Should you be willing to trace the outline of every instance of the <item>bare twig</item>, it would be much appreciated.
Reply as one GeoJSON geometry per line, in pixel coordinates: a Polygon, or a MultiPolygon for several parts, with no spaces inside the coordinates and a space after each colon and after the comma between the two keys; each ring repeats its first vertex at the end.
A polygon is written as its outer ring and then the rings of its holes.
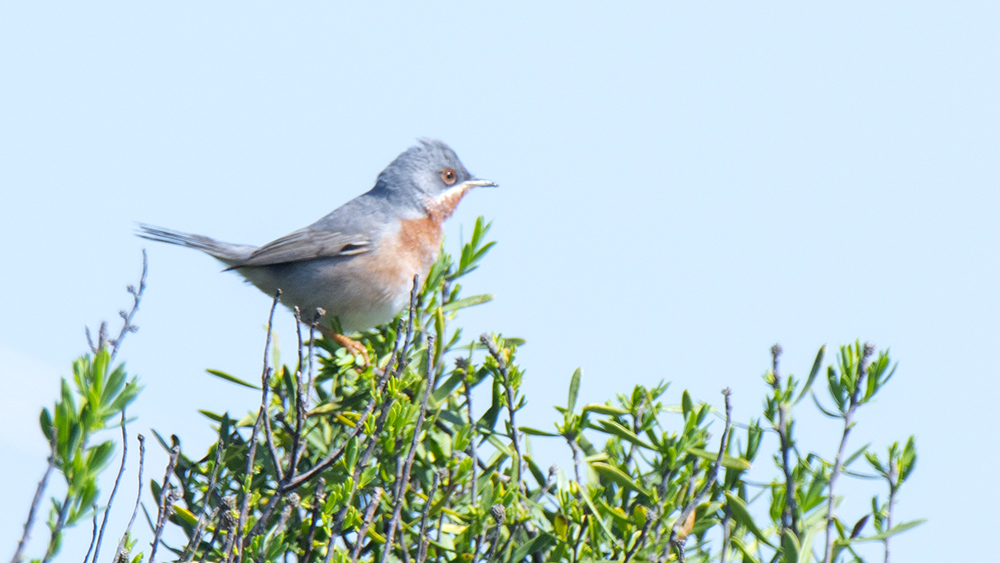
{"type": "Polygon", "coordinates": [[[314,546],[315,533],[319,522],[321,518],[320,513],[321,508],[325,499],[323,492],[325,485],[325,480],[321,477],[317,479],[312,501],[313,507],[311,513],[311,521],[306,541],[300,550],[299,563],[304,563],[312,560],[312,553],[314,546]]]}
{"type": "Polygon", "coordinates": [[[357,534],[357,539],[354,547],[351,553],[351,559],[352,563],[356,563],[358,559],[364,538],[367,536],[368,530],[374,518],[375,512],[379,505],[383,491],[382,487],[376,487],[373,496],[365,513],[362,525],[357,534]]]}
{"type": "Polygon", "coordinates": [[[30,538],[30,533],[33,527],[35,517],[49,478],[56,464],[56,446],[57,442],[56,435],[56,428],[53,424],[50,440],[50,452],[46,469],[38,484],[23,528],[23,532],[11,561],[11,563],[19,563],[23,558],[23,553],[30,538]]]}
{"type": "Polygon", "coordinates": [[[653,508],[647,509],[646,520],[641,530],[640,536],[633,545],[633,546],[627,551],[622,563],[628,563],[636,552],[644,546],[646,542],[648,534],[654,520],[658,520],[659,516],[655,507],[653,508]]]}
{"type": "Polygon", "coordinates": [[[210,478],[206,491],[203,497],[202,506],[196,526],[191,536],[191,538],[182,555],[181,560],[183,562],[189,561],[195,552],[201,537],[202,531],[207,521],[213,519],[217,509],[213,510],[212,515],[207,517],[210,500],[214,492],[220,468],[222,456],[224,448],[224,442],[221,438],[216,445],[216,454],[212,472],[210,478]]]}
{"type": "Polygon", "coordinates": [[[97,519],[98,513],[96,503],[91,507],[94,511],[92,523],[92,538],[87,551],[84,558],[84,563],[89,559],[94,547],[97,537],[98,528],[97,527],[97,519]]]}
{"type": "MultiPolygon", "coordinates": [[[[691,497],[684,507],[681,513],[671,528],[669,543],[678,549],[678,559],[683,560],[683,546],[687,533],[680,537],[681,531],[695,510],[716,480],[727,448],[729,433],[731,426],[732,405],[730,400],[731,391],[728,387],[722,390],[725,404],[725,423],[717,456],[702,485],[691,497]]],[[[694,475],[692,474],[692,489],[694,475]]]]}
{"type": "Polygon", "coordinates": [[[127,443],[126,418],[125,408],[123,408],[121,414],[121,422],[122,442],[123,450],[121,464],[117,475],[109,498],[107,507],[105,509],[99,534],[96,543],[96,549],[92,561],[96,563],[99,557],[104,534],[112,504],[121,481],[125,468],[128,450],[127,443]]]}
{"type": "Polygon", "coordinates": [[[476,459],[478,458],[477,448],[478,434],[478,425],[473,415],[473,409],[472,396],[468,370],[468,361],[464,358],[460,357],[456,359],[456,367],[466,373],[463,379],[464,394],[466,401],[466,409],[471,429],[470,444],[471,456],[473,461],[471,465],[472,477],[470,492],[471,505],[474,510],[478,507],[478,479],[476,459]]]}
{"type": "Polygon", "coordinates": [[[269,455],[274,466],[278,481],[281,482],[284,478],[284,472],[281,466],[280,457],[278,453],[273,439],[273,435],[270,421],[270,417],[265,414],[263,418],[264,433],[269,455]]]}
{"type": "Polygon", "coordinates": [[[112,346],[109,365],[113,365],[116,357],[124,338],[128,333],[137,331],[138,327],[132,322],[136,314],[146,287],[146,279],[148,268],[147,254],[144,248],[142,251],[142,269],[138,289],[133,286],[129,285],[126,290],[133,296],[133,304],[129,312],[121,311],[120,315],[124,321],[120,332],[117,338],[109,341],[112,346]]]}
{"type": "Polygon", "coordinates": [[[571,448],[573,456],[574,470],[577,483],[582,486],[583,482],[580,471],[582,462],[581,455],[581,450],[579,445],[576,441],[577,435],[568,433],[564,435],[564,437],[571,448]]]}
{"type": "Polygon", "coordinates": [[[405,491],[409,481],[410,473],[425,419],[430,395],[435,386],[436,372],[434,364],[434,340],[432,335],[427,335],[427,369],[424,392],[421,400],[420,407],[409,449],[403,468],[403,472],[394,492],[394,509],[392,517],[389,523],[386,538],[385,548],[382,554],[381,563],[385,563],[388,559],[396,529],[399,524],[405,491]]]}
{"type": "Polygon", "coordinates": [[[511,386],[509,369],[504,359],[491,336],[485,333],[480,336],[480,342],[486,346],[490,354],[497,363],[500,372],[504,379],[504,384],[507,400],[507,407],[511,434],[511,438],[516,457],[515,478],[519,484],[521,481],[522,462],[523,458],[521,451],[518,431],[515,420],[515,415],[516,407],[514,403],[514,391],[511,386]]]}
{"type": "MultiPolygon", "coordinates": [[[[288,473],[293,475],[298,464],[303,447],[302,433],[303,423],[307,415],[306,399],[305,395],[310,392],[303,380],[305,374],[303,352],[303,340],[301,328],[302,319],[299,308],[295,306],[294,313],[296,324],[298,363],[295,374],[296,394],[295,410],[296,410],[294,430],[292,436],[292,451],[289,463],[288,473]]],[[[279,466],[279,482],[284,480],[279,466]]]]}
{"type": "Polygon", "coordinates": [[[777,398],[777,406],[779,421],[776,429],[779,435],[782,463],[782,468],[785,480],[785,494],[786,506],[782,516],[782,535],[784,530],[790,528],[795,536],[799,536],[798,511],[795,499],[795,484],[792,474],[790,457],[792,446],[788,430],[787,414],[788,404],[782,399],[781,378],[778,368],[782,348],[778,343],[771,347],[772,361],[772,379],[771,383],[777,398]]]}
{"type": "Polygon", "coordinates": [[[731,509],[728,505],[724,507],[724,514],[721,521],[722,533],[722,541],[720,559],[720,563],[726,563],[728,552],[729,552],[730,534],[729,524],[731,519],[731,509]]]}
{"type": "MultiPolygon", "coordinates": [[[[260,408],[257,412],[257,417],[250,432],[249,447],[247,454],[247,463],[243,478],[248,481],[253,479],[253,466],[257,456],[257,435],[267,419],[268,401],[268,393],[271,388],[271,375],[275,370],[271,368],[268,356],[271,349],[271,335],[274,324],[274,311],[278,306],[278,302],[281,298],[281,288],[274,292],[274,299],[271,303],[271,310],[267,318],[267,336],[264,340],[264,362],[260,377],[260,408]]],[[[242,560],[245,543],[241,538],[245,526],[250,515],[250,499],[251,495],[249,484],[247,490],[243,492],[243,502],[240,507],[240,517],[232,536],[232,542],[238,552],[238,559],[242,560]]],[[[270,503],[268,515],[277,507],[280,498],[273,498],[270,503]]],[[[231,551],[227,549],[226,560],[230,561],[233,555],[231,551]]],[[[273,448],[273,441],[267,447],[273,448]]],[[[279,467],[275,459],[276,468],[279,467]]]]}
{"type": "Polygon", "coordinates": [[[427,547],[429,540],[426,536],[426,526],[428,517],[440,480],[440,472],[435,472],[434,474],[431,488],[427,495],[427,499],[422,512],[419,533],[419,545],[416,563],[423,563],[426,557],[427,547]]]}
{"type": "Polygon", "coordinates": [[[155,563],[155,556],[164,527],[172,509],[171,486],[169,481],[177,462],[180,452],[180,446],[176,443],[172,448],[162,484],[159,499],[159,507],[153,540],[150,554],[149,563],[155,563]]]}
{"type": "Polygon", "coordinates": [[[867,373],[869,359],[876,349],[869,343],[864,343],[863,353],[858,366],[858,376],[846,410],[843,415],[844,427],[833,469],[830,476],[828,487],[828,497],[826,519],[826,528],[825,549],[823,561],[827,563],[832,563],[832,551],[834,540],[833,536],[834,520],[833,514],[836,500],[835,489],[837,480],[843,468],[843,464],[848,438],[854,423],[853,420],[854,414],[859,404],[859,396],[864,385],[864,380],[867,373]]]}
{"type": "Polygon", "coordinates": [[[278,487],[277,492],[282,493],[287,493],[297,488],[318,475],[338,461],[343,454],[350,441],[362,431],[367,420],[374,409],[375,405],[375,401],[371,400],[355,424],[355,426],[338,447],[325,458],[308,470],[298,475],[291,479],[287,479],[278,487]]]}
{"type": "MultiPolygon", "coordinates": [[[[323,471],[337,462],[344,452],[348,443],[363,430],[368,418],[375,409],[376,402],[373,398],[362,413],[351,432],[336,450],[330,453],[321,461],[308,470],[298,475],[288,475],[283,483],[279,485],[278,492],[284,493],[295,489],[318,475],[323,471]]],[[[409,315],[406,325],[406,338],[401,352],[397,358],[396,353],[399,342],[399,331],[397,327],[397,335],[391,357],[389,366],[395,361],[395,369],[390,371],[388,367],[384,370],[379,382],[379,391],[383,390],[390,375],[396,376],[407,364],[406,356],[411,341],[417,297],[418,280],[420,276],[415,276],[413,288],[411,294],[409,315]]],[[[384,419],[380,414],[380,418],[383,423],[384,419]]],[[[376,427],[381,428],[381,423],[376,427]]],[[[360,465],[364,465],[363,461],[360,465]]]]}
{"type": "Polygon", "coordinates": [[[412,340],[414,321],[419,294],[420,280],[419,274],[414,274],[413,283],[411,290],[406,335],[402,349],[394,370],[397,374],[406,361],[407,356],[412,340]]]}
{"type": "MultiPolygon", "coordinates": [[[[899,486],[899,469],[894,458],[890,455],[888,461],[889,469],[887,478],[889,483],[889,491],[886,520],[884,529],[888,530],[892,529],[893,513],[895,502],[895,496],[899,486]]],[[[887,536],[883,541],[884,549],[884,563],[890,563],[890,542],[891,536],[887,536]]]]}
{"type": "MultiPolygon", "coordinates": [[[[314,378],[314,352],[315,332],[318,328],[322,317],[326,314],[325,310],[321,308],[317,308],[310,326],[308,350],[308,368],[307,393],[312,393],[314,378]]],[[[308,408],[308,403],[309,395],[307,394],[306,399],[308,408]]]]}
{"type": "MultiPolygon", "coordinates": [[[[299,495],[293,492],[285,498],[284,506],[277,525],[268,534],[273,537],[284,532],[284,531],[293,511],[298,507],[300,500],[299,495]]],[[[268,551],[263,545],[257,556],[256,563],[263,563],[268,555],[268,551]]],[[[286,550],[285,556],[289,555],[286,550]]],[[[248,534],[247,540],[251,538],[248,534]]]]}
{"type": "MultiPolygon", "coordinates": [[[[257,446],[257,436],[264,421],[268,416],[268,397],[270,387],[269,383],[273,370],[269,363],[269,356],[271,345],[274,312],[279,302],[282,291],[280,287],[275,293],[270,310],[266,330],[266,337],[263,358],[263,363],[261,379],[261,405],[248,441],[249,448],[244,478],[246,480],[252,480],[257,446]]],[[[249,489],[244,492],[238,523],[231,537],[241,559],[244,545],[240,537],[248,518],[251,493],[249,489]]],[[[232,554],[228,549],[226,555],[227,561],[231,560],[232,554]]],[[[276,506],[278,499],[272,499],[272,506],[276,506]]]]}
{"type": "Polygon", "coordinates": [[[126,546],[126,541],[136,518],[141,499],[143,484],[144,457],[145,451],[144,442],[145,438],[142,434],[138,434],[137,438],[139,445],[138,490],[136,500],[132,514],[128,524],[117,548],[113,561],[117,562],[124,551],[126,546]]]}
{"type": "Polygon", "coordinates": [[[96,344],[93,342],[89,327],[85,327],[85,335],[91,352],[96,355],[98,352],[106,346],[108,342],[107,327],[107,321],[102,321],[99,327],[96,344]]]}
{"type": "Polygon", "coordinates": [[[506,520],[506,510],[502,504],[495,504],[491,506],[490,513],[496,524],[491,545],[487,554],[487,560],[491,560],[494,555],[500,539],[502,535],[502,527],[506,520]]]}
{"type": "MultiPolygon", "coordinates": [[[[365,448],[359,459],[353,474],[352,487],[343,505],[336,515],[330,528],[331,541],[340,535],[341,527],[357,491],[358,485],[362,471],[368,464],[370,458],[377,444],[377,438],[381,433],[393,402],[384,398],[372,432],[362,442],[365,448]]],[[[378,394],[382,394],[389,379],[393,372],[385,369],[378,383],[378,394]]],[[[373,409],[377,400],[373,397],[368,406],[373,409]]],[[[396,356],[396,345],[390,357],[396,356]]]]}
{"type": "Polygon", "coordinates": [[[69,509],[72,497],[68,491],[58,513],[57,520],[51,532],[50,539],[46,553],[43,559],[43,563],[48,563],[55,555],[61,533],[64,526],[66,517],[69,509]]]}
{"type": "Polygon", "coordinates": [[[584,533],[589,525],[588,515],[584,513],[580,528],[578,531],[577,537],[572,549],[572,556],[571,563],[578,563],[579,559],[579,548],[582,542],[584,533]]]}
{"type": "MultiPolygon", "coordinates": [[[[377,443],[377,437],[381,432],[392,404],[390,400],[384,400],[376,419],[374,431],[362,442],[365,448],[356,465],[353,477],[353,485],[342,506],[335,516],[330,527],[330,534],[325,561],[331,562],[335,540],[340,536],[342,524],[357,492],[360,474],[367,465],[377,443]]],[[[373,396],[350,433],[337,449],[329,453],[326,458],[299,476],[290,475],[286,476],[286,481],[277,487],[279,492],[291,490],[305,483],[339,460],[346,448],[347,443],[362,432],[368,419],[377,405],[377,399],[373,396]]],[[[404,329],[402,319],[396,325],[396,336],[388,365],[383,371],[378,383],[376,396],[383,393],[390,377],[395,376],[408,364],[404,355],[396,356],[400,349],[401,336],[404,329]]],[[[417,278],[415,278],[410,298],[410,307],[405,329],[407,336],[402,348],[407,351],[411,337],[417,298],[417,278]]],[[[317,519],[315,516],[311,525],[310,538],[314,536],[317,519]]],[[[324,312],[318,309],[315,323],[324,312]]],[[[310,539],[308,554],[313,550],[310,539]]],[[[303,561],[309,561],[308,556],[303,561]]]]}

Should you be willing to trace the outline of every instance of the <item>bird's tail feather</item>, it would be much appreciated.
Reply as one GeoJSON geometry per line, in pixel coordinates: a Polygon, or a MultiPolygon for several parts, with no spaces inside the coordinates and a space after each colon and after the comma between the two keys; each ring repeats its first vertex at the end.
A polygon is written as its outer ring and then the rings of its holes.
{"type": "Polygon", "coordinates": [[[186,233],[146,224],[139,223],[137,229],[137,236],[149,240],[177,245],[202,251],[227,264],[235,263],[244,260],[256,249],[252,246],[232,244],[219,241],[205,236],[186,233]]]}

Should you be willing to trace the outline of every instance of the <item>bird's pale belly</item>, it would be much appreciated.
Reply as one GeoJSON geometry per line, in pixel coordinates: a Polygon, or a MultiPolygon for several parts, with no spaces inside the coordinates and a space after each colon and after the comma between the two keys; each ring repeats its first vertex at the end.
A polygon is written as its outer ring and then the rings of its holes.
{"type": "Polygon", "coordinates": [[[437,258],[436,251],[402,256],[395,264],[377,263],[373,253],[276,265],[265,268],[245,268],[238,270],[248,281],[266,293],[273,295],[278,288],[282,289],[281,302],[289,308],[299,307],[302,320],[308,323],[318,307],[326,311],[325,319],[339,318],[342,331],[349,332],[363,330],[386,323],[408,305],[414,275],[419,274],[421,285],[425,280],[430,267],[437,258]]]}

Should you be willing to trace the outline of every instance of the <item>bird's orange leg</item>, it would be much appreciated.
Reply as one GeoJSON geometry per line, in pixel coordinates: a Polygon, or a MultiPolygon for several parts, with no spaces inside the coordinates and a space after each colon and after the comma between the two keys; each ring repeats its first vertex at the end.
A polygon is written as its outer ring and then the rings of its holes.
{"type": "Polygon", "coordinates": [[[366,348],[362,343],[336,332],[327,326],[320,325],[319,330],[324,336],[335,341],[353,355],[361,355],[364,363],[366,367],[371,365],[370,359],[366,348]]]}

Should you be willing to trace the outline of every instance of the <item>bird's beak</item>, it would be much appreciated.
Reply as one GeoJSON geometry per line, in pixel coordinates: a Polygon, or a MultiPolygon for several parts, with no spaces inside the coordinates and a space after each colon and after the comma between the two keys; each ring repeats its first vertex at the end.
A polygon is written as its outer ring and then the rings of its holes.
{"type": "Polygon", "coordinates": [[[498,184],[494,182],[489,180],[477,179],[473,179],[462,183],[462,185],[468,188],[479,187],[498,187],[498,184]]]}

